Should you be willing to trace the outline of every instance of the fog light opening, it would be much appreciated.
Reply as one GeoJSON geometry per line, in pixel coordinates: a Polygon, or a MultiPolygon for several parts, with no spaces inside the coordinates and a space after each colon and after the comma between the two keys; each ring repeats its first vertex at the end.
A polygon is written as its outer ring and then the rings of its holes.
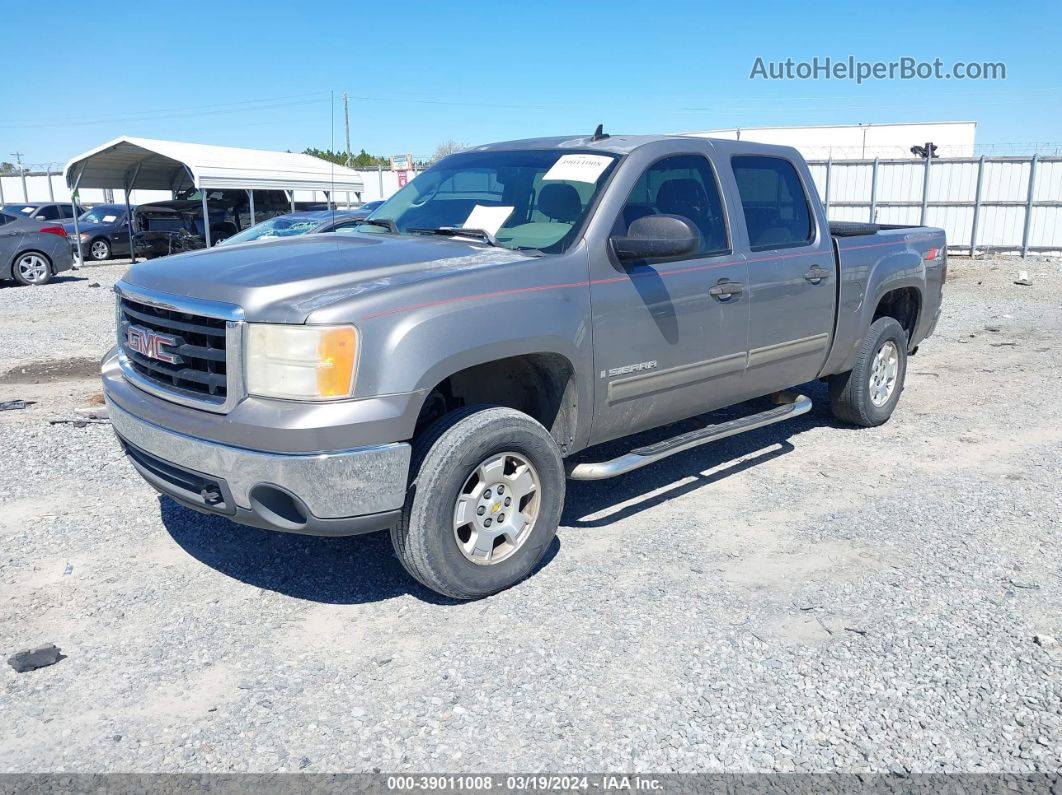
{"type": "Polygon", "coordinates": [[[306,527],[308,512],[302,502],[292,495],[276,487],[264,484],[258,484],[251,490],[249,496],[251,507],[257,515],[277,527],[293,530],[299,530],[306,527]]]}

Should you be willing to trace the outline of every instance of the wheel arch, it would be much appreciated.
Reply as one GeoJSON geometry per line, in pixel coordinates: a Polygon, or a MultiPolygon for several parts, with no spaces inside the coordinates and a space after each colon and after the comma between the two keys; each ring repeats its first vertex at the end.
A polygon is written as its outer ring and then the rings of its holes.
{"type": "Polygon", "coordinates": [[[900,287],[892,286],[880,295],[875,305],[874,312],[870,319],[870,324],[882,317],[892,317],[897,320],[907,333],[909,342],[914,338],[914,334],[921,316],[923,301],[922,290],[915,283],[900,287]]]}
{"type": "Polygon", "coordinates": [[[527,414],[544,426],[566,454],[574,449],[582,429],[578,427],[580,399],[575,365],[570,357],[554,351],[533,350],[505,355],[461,356],[449,361],[449,365],[433,369],[433,374],[426,377],[416,421],[415,434],[443,415],[459,408],[480,403],[504,406],[527,414]]]}

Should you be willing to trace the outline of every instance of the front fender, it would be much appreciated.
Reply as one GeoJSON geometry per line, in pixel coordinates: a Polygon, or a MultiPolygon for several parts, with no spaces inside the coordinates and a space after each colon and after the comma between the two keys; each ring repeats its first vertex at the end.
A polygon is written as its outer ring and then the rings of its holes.
{"type": "Polygon", "coordinates": [[[415,290],[395,291],[392,306],[357,320],[362,342],[356,389],[357,397],[415,392],[416,400],[423,402],[433,387],[455,373],[480,364],[529,354],[554,354],[565,358],[571,365],[576,382],[579,413],[575,443],[581,443],[580,433],[589,432],[589,415],[592,405],[593,366],[590,326],[589,286],[585,276],[586,260],[585,255],[533,260],[524,267],[505,269],[505,273],[482,274],[417,286],[415,290]]]}

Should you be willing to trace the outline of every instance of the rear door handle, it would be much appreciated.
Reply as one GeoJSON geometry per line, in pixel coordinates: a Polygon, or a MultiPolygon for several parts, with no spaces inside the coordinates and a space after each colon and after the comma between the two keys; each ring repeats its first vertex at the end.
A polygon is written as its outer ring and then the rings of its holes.
{"type": "Polygon", "coordinates": [[[809,282],[816,285],[829,276],[830,271],[823,269],[816,265],[814,266],[804,274],[804,278],[809,282]]]}
{"type": "Polygon", "coordinates": [[[739,294],[743,292],[743,283],[725,281],[727,282],[721,282],[711,287],[708,292],[710,296],[719,297],[725,300],[730,296],[739,294]]]}

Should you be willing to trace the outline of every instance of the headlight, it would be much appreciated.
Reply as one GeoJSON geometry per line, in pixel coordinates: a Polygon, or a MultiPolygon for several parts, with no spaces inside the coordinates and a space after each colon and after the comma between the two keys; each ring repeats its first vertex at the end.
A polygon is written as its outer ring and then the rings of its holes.
{"type": "Polygon", "coordinates": [[[322,400],[349,397],[353,391],[358,345],[357,330],[351,326],[324,326],[261,324],[251,323],[246,326],[246,384],[248,393],[260,396],[299,400],[322,400]]]}
{"type": "Polygon", "coordinates": [[[79,237],[82,242],[87,242],[89,238],[90,237],[88,233],[80,233],[79,237]]]}

